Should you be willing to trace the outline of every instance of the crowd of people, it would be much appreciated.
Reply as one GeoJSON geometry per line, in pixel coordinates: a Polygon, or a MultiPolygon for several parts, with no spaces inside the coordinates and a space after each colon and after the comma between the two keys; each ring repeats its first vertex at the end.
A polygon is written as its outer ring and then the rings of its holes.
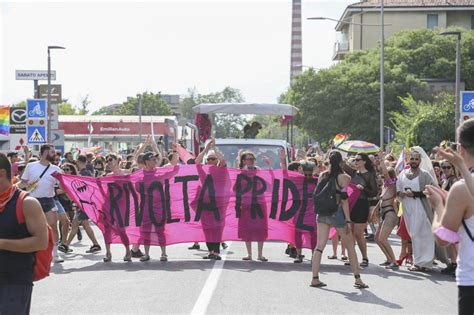
{"type": "MultiPolygon", "coordinates": [[[[281,167],[318,180],[317,192],[333,180],[335,184],[337,210],[330,214],[319,214],[317,218],[317,243],[312,255],[312,287],[327,286],[319,278],[322,258],[332,227],[338,232],[332,237],[332,253],[327,259],[337,259],[339,247],[342,263],[350,266],[355,278],[354,287],[363,289],[369,286],[361,280],[361,270],[370,266],[367,248],[368,230],[372,230],[373,238],[386,258],[375,263],[393,271],[403,265],[413,272],[432,271],[434,264],[443,263],[442,273],[452,275],[457,271],[457,279],[460,286],[460,309],[461,307],[461,286],[469,287],[462,292],[464,307],[473,307],[474,269],[474,247],[470,231],[474,232],[472,188],[469,192],[470,176],[474,166],[474,120],[468,120],[459,129],[459,143],[451,145],[444,143],[427,155],[421,147],[414,147],[399,158],[390,153],[379,152],[371,154],[359,153],[349,155],[334,149],[324,153],[318,146],[299,151],[288,164],[287,152],[281,151],[279,157],[281,167]],[[395,230],[402,244],[400,253],[395,253],[388,239],[395,230]],[[348,185],[360,191],[354,204],[349,204],[348,185]]],[[[4,257],[13,257],[10,252],[32,252],[44,246],[43,236],[36,237],[43,226],[38,223],[36,227],[28,222],[38,219],[38,208],[44,213],[44,223],[52,227],[55,244],[53,254],[55,263],[62,263],[64,258],[57,251],[66,254],[74,250],[71,244],[75,237],[82,238],[81,226],[92,243],[87,253],[94,253],[102,251],[88,217],[62,189],[53,174],[57,172],[79,176],[91,176],[96,177],[126,175],[142,169],[147,170],[184,163],[178,153],[178,145],[173,143],[167,152],[151,137],[147,137],[146,141],[137,148],[133,154],[123,157],[113,151],[101,156],[92,152],[74,155],[71,151],[61,155],[52,145],[42,145],[38,155],[33,155],[25,146],[22,158],[18,152],[11,152],[7,156],[0,154],[0,285],[4,279],[2,274],[16,270],[4,263],[4,257]],[[28,190],[33,210],[24,211],[28,232],[21,235],[34,237],[38,244],[22,245],[5,245],[3,238],[19,238],[2,232],[9,211],[2,211],[13,207],[18,189],[28,190]]],[[[258,169],[255,153],[248,151],[239,152],[238,161],[227,162],[212,138],[196,157],[187,159],[186,164],[205,164],[228,168],[234,165],[246,170],[258,169]]],[[[150,261],[150,245],[145,244],[142,251],[139,244],[123,244],[125,248],[124,262],[138,257],[141,262],[150,261]]],[[[225,243],[208,242],[206,259],[220,260],[220,248],[227,248],[225,243]]],[[[303,263],[302,249],[289,243],[286,252],[297,263],[303,263]]],[[[257,259],[264,262],[269,260],[263,255],[264,242],[257,243],[257,259]]],[[[253,259],[251,242],[246,242],[247,255],[241,259],[248,261],[253,259]]],[[[112,261],[111,245],[106,243],[104,262],[112,261]]],[[[18,280],[12,275],[5,282],[32,283],[28,278],[18,280]]],[[[161,261],[168,261],[166,246],[161,246],[161,261]]],[[[270,167],[273,161],[264,156],[264,163],[270,167]]],[[[189,250],[201,248],[199,243],[194,243],[189,250]]]]}

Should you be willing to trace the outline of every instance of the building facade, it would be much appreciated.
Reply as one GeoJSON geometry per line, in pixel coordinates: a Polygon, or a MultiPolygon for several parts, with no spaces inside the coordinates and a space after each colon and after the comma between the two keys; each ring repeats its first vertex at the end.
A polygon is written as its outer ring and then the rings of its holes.
{"type": "MultiPolygon", "coordinates": [[[[429,29],[455,27],[459,27],[470,30],[474,28],[474,0],[384,0],[385,39],[402,30],[411,29],[420,29],[424,28],[429,29]]],[[[377,46],[380,40],[381,33],[380,20],[380,0],[367,0],[347,6],[336,27],[338,34],[338,38],[334,46],[334,51],[333,60],[339,60],[343,59],[345,54],[354,51],[372,48],[377,46]]]]}

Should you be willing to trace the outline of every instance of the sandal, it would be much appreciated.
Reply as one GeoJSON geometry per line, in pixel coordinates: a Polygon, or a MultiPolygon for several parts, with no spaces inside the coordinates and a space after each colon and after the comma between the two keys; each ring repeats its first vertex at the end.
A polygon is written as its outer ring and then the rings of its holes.
{"type": "Polygon", "coordinates": [[[343,261],[347,261],[348,259],[348,257],[344,255],[342,256],[341,257],[342,262],[343,261]]]}
{"type": "Polygon", "coordinates": [[[202,257],[204,259],[210,259],[208,260],[213,259],[214,259],[215,254],[214,256],[214,254],[209,254],[202,257]]]}
{"type": "Polygon", "coordinates": [[[388,266],[391,264],[388,260],[387,260],[384,262],[379,264],[379,266],[385,266],[383,267],[388,266]]]}
{"type": "Polygon", "coordinates": [[[331,260],[333,260],[337,259],[337,256],[335,255],[329,256],[328,254],[327,258],[331,260]]]}
{"type": "Polygon", "coordinates": [[[111,254],[109,252],[108,254],[107,252],[106,257],[103,258],[103,262],[111,262],[112,258],[111,254]]]}
{"type": "Polygon", "coordinates": [[[360,289],[365,289],[370,287],[366,284],[362,282],[357,282],[357,281],[361,281],[360,279],[360,275],[358,274],[356,275],[354,275],[354,276],[356,280],[356,282],[355,281],[354,287],[360,289]]]}
{"type": "Polygon", "coordinates": [[[261,257],[258,257],[258,260],[263,262],[267,262],[269,260],[263,256],[259,256],[261,257]]]}
{"type": "Polygon", "coordinates": [[[219,255],[214,255],[213,258],[215,260],[222,260],[221,256],[219,255]]]}
{"type": "Polygon", "coordinates": [[[250,256],[245,256],[247,257],[243,257],[242,260],[247,261],[251,261],[252,259],[252,257],[250,256]]]}
{"type": "Polygon", "coordinates": [[[167,257],[169,257],[167,255],[163,255],[160,257],[160,261],[164,262],[168,261],[167,257]]]}
{"type": "Polygon", "coordinates": [[[345,261],[344,265],[346,266],[350,266],[351,265],[349,260],[348,260],[346,261],[345,261]]]}
{"type": "Polygon", "coordinates": [[[408,268],[409,271],[420,272],[426,272],[427,270],[427,268],[418,266],[416,265],[414,265],[408,268]]]}
{"type": "Polygon", "coordinates": [[[361,264],[360,262],[360,267],[367,267],[369,266],[369,262],[368,258],[363,258],[361,264]]]}
{"type": "Polygon", "coordinates": [[[144,255],[141,257],[140,256],[140,261],[143,262],[149,261],[150,260],[150,256],[146,254],[144,255]]]}
{"type": "Polygon", "coordinates": [[[304,255],[300,255],[292,262],[297,263],[302,263],[303,261],[304,255]]]}
{"type": "Polygon", "coordinates": [[[126,262],[131,262],[132,260],[132,258],[131,253],[128,253],[124,256],[123,261],[126,262]]]}
{"type": "Polygon", "coordinates": [[[64,253],[68,253],[70,250],[71,252],[73,251],[69,249],[69,246],[64,244],[62,244],[58,246],[58,250],[64,253]]]}
{"type": "Polygon", "coordinates": [[[310,286],[311,287],[319,288],[324,287],[325,287],[328,285],[324,283],[320,281],[319,282],[319,278],[318,276],[314,276],[313,279],[314,280],[318,280],[318,283],[316,284],[311,283],[310,286]]]}

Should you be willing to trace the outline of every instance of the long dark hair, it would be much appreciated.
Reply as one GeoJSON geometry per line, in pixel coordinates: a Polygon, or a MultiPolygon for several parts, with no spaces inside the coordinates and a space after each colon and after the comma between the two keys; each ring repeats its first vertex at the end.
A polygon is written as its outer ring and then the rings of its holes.
{"type": "Polygon", "coordinates": [[[366,153],[357,153],[357,155],[361,157],[365,162],[365,167],[367,171],[371,173],[375,173],[375,170],[372,162],[366,153]]]}
{"type": "Polygon", "coordinates": [[[329,170],[321,175],[321,179],[324,180],[328,179],[331,177],[336,177],[340,174],[344,173],[343,169],[341,168],[341,164],[343,160],[341,153],[337,151],[332,151],[329,156],[329,170]]]}

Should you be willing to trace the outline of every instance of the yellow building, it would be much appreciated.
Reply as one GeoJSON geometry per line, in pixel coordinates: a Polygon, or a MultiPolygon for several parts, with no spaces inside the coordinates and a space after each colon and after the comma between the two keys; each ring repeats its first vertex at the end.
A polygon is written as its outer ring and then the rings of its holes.
{"type": "MultiPolygon", "coordinates": [[[[385,24],[392,24],[385,27],[385,39],[393,34],[405,29],[418,29],[425,28],[429,29],[440,28],[445,28],[453,26],[468,29],[474,29],[474,0],[384,0],[384,16],[385,24]]],[[[338,34],[338,38],[335,44],[333,60],[341,60],[349,52],[376,47],[380,41],[381,33],[381,26],[369,26],[369,24],[380,25],[380,0],[366,0],[348,6],[345,10],[336,27],[338,34]]]]}

